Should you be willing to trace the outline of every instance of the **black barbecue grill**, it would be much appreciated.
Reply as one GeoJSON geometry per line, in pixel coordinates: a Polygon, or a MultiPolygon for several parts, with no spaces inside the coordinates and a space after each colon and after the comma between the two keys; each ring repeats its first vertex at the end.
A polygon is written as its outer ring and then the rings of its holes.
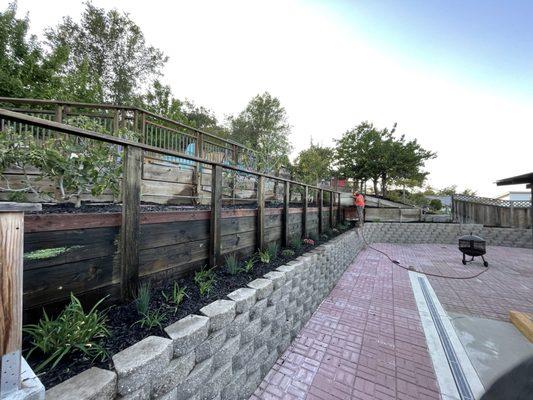
{"type": "Polygon", "coordinates": [[[479,257],[480,255],[483,260],[483,265],[488,268],[488,262],[484,259],[484,254],[486,254],[486,241],[480,237],[472,234],[466,235],[459,238],[458,249],[463,253],[463,257],[462,262],[465,266],[468,262],[474,261],[474,257],[479,257]],[[467,255],[471,257],[471,259],[467,261],[466,257],[467,255]]]}

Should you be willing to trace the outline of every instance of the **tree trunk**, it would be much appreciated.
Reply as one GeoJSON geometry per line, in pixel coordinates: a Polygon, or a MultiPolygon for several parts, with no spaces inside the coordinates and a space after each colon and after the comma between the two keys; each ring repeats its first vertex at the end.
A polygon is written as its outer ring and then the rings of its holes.
{"type": "Polygon", "coordinates": [[[387,179],[386,175],[382,175],[381,178],[381,182],[382,196],[385,197],[387,196],[387,179]]]}
{"type": "Polygon", "coordinates": [[[373,183],[374,195],[378,195],[377,181],[379,180],[376,179],[372,179],[373,183]]]}

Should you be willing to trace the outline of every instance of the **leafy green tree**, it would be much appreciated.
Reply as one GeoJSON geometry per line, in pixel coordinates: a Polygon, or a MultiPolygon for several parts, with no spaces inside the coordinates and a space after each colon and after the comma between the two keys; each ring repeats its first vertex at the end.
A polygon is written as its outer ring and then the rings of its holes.
{"type": "MultiPolygon", "coordinates": [[[[126,104],[133,101],[140,94],[140,90],[160,75],[167,58],[161,50],[147,44],[144,36],[138,25],[134,23],[126,13],[122,13],[115,9],[109,11],[95,6],[87,1],[79,23],[74,21],[71,17],[65,17],[61,23],[55,28],[48,30],[46,34],[50,47],[56,51],[60,49],[67,52],[67,61],[61,72],[62,76],[77,74],[83,69],[84,64],[88,64],[88,69],[100,83],[100,92],[97,99],[82,99],[88,101],[108,101],[120,104],[126,104]]],[[[86,92],[94,95],[93,91],[87,88],[86,92]]]]}
{"type": "Polygon", "coordinates": [[[29,24],[28,16],[22,19],[16,18],[17,6],[16,2],[11,2],[5,11],[0,11],[0,96],[15,97],[52,98],[60,85],[56,72],[65,60],[64,53],[56,52],[46,55],[36,37],[28,34],[29,24]]]}
{"type": "Polygon", "coordinates": [[[238,116],[229,118],[230,132],[231,130],[230,138],[251,148],[256,151],[256,168],[261,171],[271,173],[274,171],[278,171],[280,167],[289,163],[288,156],[290,152],[291,148],[288,138],[290,131],[290,127],[287,121],[286,111],[281,105],[279,99],[266,92],[252,98],[245,109],[238,116]]]}
{"type": "Polygon", "coordinates": [[[294,163],[294,173],[297,179],[298,180],[308,184],[317,185],[323,180],[331,178],[333,172],[332,167],[334,152],[332,148],[316,145],[311,142],[310,148],[304,150],[299,153],[294,163]]]}

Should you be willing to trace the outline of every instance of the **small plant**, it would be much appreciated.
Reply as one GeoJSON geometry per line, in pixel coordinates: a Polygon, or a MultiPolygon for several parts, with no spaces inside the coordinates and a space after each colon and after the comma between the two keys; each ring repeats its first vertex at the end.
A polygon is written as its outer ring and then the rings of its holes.
{"type": "Polygon", "coordinates": [[[279,247],[277,243],[275,242],[270,242],[267,247],[267,251],[270,255],[270,259],[272,260],[275,259],[279,252],[279,247]]]}
{"type": "Polygon", "coordinates": [[[231,275],[235,275],[239,273],[242,270],[239,265],[239,262],[234,252],[232,254],[225,256],[225,264],[227,272],[231,275]]]}
{"type": "Polygon", "coordinates": [[[205,267],[201,270],[196,272],[195,275],[194,280],[198,287],[201,295],[204,296],[209,294],[213,288],[216,281],[215,274],[213,269],[205,269],[205,267]]]}
{"type": "Polygon", "coordinates": [[[38,324],[25,325],[24,330],[31,338],[31,349],[27,355],[28,359],[35,350],[41,351],[47,358],[37,366],[36,373],[51,363],[51,370],[69,353],[78,351],[93,359],[101,357],[102,361],[107,357],[107,352],[99,342],[110,334],[106,327],[106,313],[99,312],[97,308],[104,299],[95,304],[89,312],[85,313],[79,300],[71,293],[70,302],[56,319],[50,319],[45,312],[38,324]]]}
{"type": "Polygon", "coordinates": [[[252,271],[255,264],[256,260],[255,256],[253,256],[247,260],[246,261],[244,264],[243,271],[247,273],[253,272],[252,271]]]}
{"type": "Polygon", "coordinates": [[[300,238],[293,238],[290,243],[290,245],[295,251],[299,251],[300,250],[302,246],[302,242],[300,238]]]}
{"type": "Polygon", "coordinates": [[[177,311],[177,307],[183,302],[183,300],[187,295],[186,291],[186,287],[184,287],[180,288],[177,282],[174,282],[173,288],[172,292],[170,296],[163,292],[161,292],[163,297],[164,297],[165,301],[169,302],[169,301],[175,305],[175,311],[177,311]]]}
{"type": "Polygon", "coordinates": [[[137,311],[139,315],[145,315],[148,313],[150,304],[151,294],[150,283],[146,283],[139,286],[137,296],[135,300],[137,311]]]}
{"type": "Polygon", "coordinates": [[[306,245],[315,245],[315,241],[313,239],[309,238],[305,238],[304,240],[303,238],[303,243],[306,245]]]}
{"type": "Polygon", "coordinates": [[[296,252],[290,249],[284,249],[281,253],[282,256],[286,258],[294,257],[295,253],[296,252]]]}
{"type": "Polygon", "coordinates": [[[261,250],[259,249],[257,254],[259,259],[262,263],[269,264],[271,261],[271,256],[268,250],[261,250]]]}
{"type": "Polygon", "coordinates": [[[324,235],[323,233],[320,237],[321,241],[326,241],[330,238],[329,237],[328,235],[324,233],[324,235]]]}
{"type": "Polygon", "coordinates": [[[132,325],[140,324],[142,328],[152,328],[157,327],[162,328],[162,325],[167,315],[165,311],[161,308],[154,310],[148,310],[144,315],[143,313],[141,318],[132,325]]]}

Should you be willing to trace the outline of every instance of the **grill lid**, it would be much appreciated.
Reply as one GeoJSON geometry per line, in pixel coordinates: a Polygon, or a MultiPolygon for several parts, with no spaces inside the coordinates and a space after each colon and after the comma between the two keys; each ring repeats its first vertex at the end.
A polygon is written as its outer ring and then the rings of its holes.
{"type": "Polygon", "coordinates": [[[471,235],[465,235],[459,238],[459,241],[462,242],[462,241],[469,242],[485,243],[485,240],[482,238],[478,236],[470,234],[471,235]]]}

